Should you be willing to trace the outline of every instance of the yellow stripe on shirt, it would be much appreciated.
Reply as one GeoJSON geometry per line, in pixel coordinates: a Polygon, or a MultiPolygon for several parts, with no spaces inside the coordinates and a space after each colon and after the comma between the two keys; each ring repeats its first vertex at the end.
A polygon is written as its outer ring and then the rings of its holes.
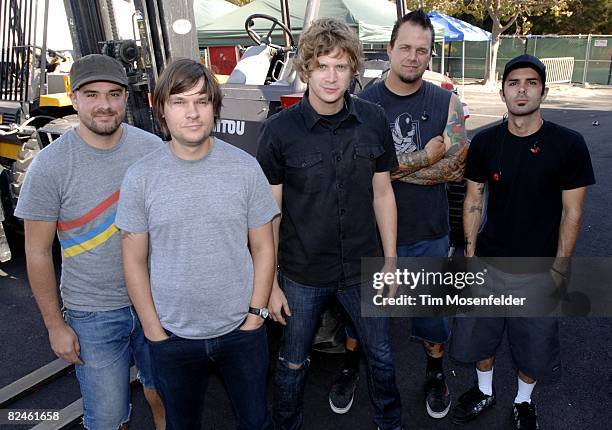
{"type": "Polygon", "coordinates": [[[108,240],[112,235],[118,231],[118,228],[113,224],[105,230],[93,238],[82,243],[65,249],[63,253],[65,257],[73,257],[82,253],[90,250],[100,245],[108,240]]]}

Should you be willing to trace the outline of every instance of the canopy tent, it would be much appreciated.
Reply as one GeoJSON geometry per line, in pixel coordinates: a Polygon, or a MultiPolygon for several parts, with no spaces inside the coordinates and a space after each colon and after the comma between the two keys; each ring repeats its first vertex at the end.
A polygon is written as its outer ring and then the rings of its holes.
{"type": "MultiPolygon", "coordinates": [[[[388,43],[392,27],[396,19],[396,10],[395,5],[387,0],[326,0],[321,2],[319,10],[319,17],[332,17],[343,21],[358,31],[363,43],[388,43]]],[[[244,24],[247,17],[252,14],[266,14],[281,19],[280,0],[256,0],[224,16],[211,23],[198,28],[198,41],[200,46],[245,45],[253,44],[245,33],[244,24]]],[[[302,30],[307,0],[291,0],[289,7],[290,21],[293,35],[297,42],[302,30]]],[[[259,19],[255,23],[254,30],[261,32],[267,31],[272,23],[259,19]]],[[[275,40],[281,41],[281,30],[274,30],[275,40]]],[[[443,34],[443,27],[439,26],[436,30],[443,34]]]]}
{"type": "Polygon", "coordinates": [[[465,66],[465,41],[491,41],[491,33],[487,31],[455,18],[436,11],[433,11],[428,14],[436,29],[436,25],[444,27],[444,37],[442,43],[441,72],[444,73],[445,66],[444,61],[444,42],[462,41],[462,93],[464,88],[465,66]]]}
{"type": "Polygon", "coordinates": [[[196,27],[198,31],[205,26],[214,22],[221,17],[238,9],[239,7],[225,0],[194,0],[194,11],[196,27]]]}
{"type": "Polygon", "coordinates": [[[433,11],[428,14],[435,28],[437,23],[437,25],[444,28],[444,40],[447,41],[487,41],[491,39],[491,33],[487,31],[455,18],[436,11],[433,11]]]}

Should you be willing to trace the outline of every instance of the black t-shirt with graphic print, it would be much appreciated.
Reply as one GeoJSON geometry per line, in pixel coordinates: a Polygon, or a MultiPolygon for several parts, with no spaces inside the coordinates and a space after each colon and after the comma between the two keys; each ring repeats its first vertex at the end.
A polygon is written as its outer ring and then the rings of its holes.
{"type": "MultiPolygon", "coordinates": [[[[391,130],[397,155],[422,150],[431,138],[442,135],[447,123],[449,105],[452,93],[425,80],[418,91],[408,96],[399,96],[393,93],[385,86],[384,81],[379,81],[363,90],[358,96],[383,107],[391,130]]],[[[437,239],[448,234],[450,230],[448,216],[448,200],[445,183],[431,186],[416,185],[400,181],[393,182],[398,213],[397,246],[414,244],[419,241],[437,239]]]]}

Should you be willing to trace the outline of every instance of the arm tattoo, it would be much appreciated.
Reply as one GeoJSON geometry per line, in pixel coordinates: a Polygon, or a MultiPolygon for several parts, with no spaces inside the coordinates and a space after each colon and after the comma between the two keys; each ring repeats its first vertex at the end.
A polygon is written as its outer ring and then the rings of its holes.
{"type": "Polygon", "coordinates": [[[120,230],[120,236],[122,240],[124,239],[128,239],[134,236],[135,235],[134,233],[122,230],[120,230]]]}
{"type": "Polygon", "coordinates": [[[452,144],[443,159],[432,165],[400,178],[401,181],[422,185],[433,185],[446,182],[458,181],[462,179],[465,167],[465,162],[467,154],[467,138],[462,105],[458,98],[453,96],[451,100],[452,107],[452,111],[445,127],[445,131],[452,144]]]}
{"type": "Polygon", "coordinates": [[[426,150],[421,150],[416,152],[396,154],[399,164],[399,166],[391,175],[392,180],[396,180],[411,174],[430,165],[429,162],[426,150]]]}

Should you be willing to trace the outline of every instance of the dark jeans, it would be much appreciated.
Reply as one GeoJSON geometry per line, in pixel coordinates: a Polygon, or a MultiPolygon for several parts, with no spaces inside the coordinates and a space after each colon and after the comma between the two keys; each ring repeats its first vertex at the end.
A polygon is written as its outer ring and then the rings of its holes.
{"type": "Polygon", "coordinates": [[[295,430],[300,428],[303,420],[303,398],[306,375],[310,360],[309,355],[313,339],[321,315],[335,296],[347,313],[355,326],[366,357],[368,389],[375,411],[374,421],[381,430],[393,430],[401,428],[401,406],[399,393],[396,385],[394,368],[389,338],[389,321],[387,317],[361,317],[360,285],[345,286],[340,284],[337,288],[312,287],[300,284],[280,275],[280,281],[292,315],[286,319],[287,323],[283,330],[278,361],[274,377],[274,405],[273,416],[276,430],[295,430]],[[289,368],[289,364],[300,365],[298,369],[289,368]]]}
{"type": "MultiPolygon", "coordinates": [[[[448,342],[451,332],[449,317],[413,317],[411,338],[414,340],[426,341],[431,343],[442,344],[448,342]]],[[[449,250],[449,236],[447,235],[437,239],[420,241],[410,245],[397,246],[397,257],[447,257],[449,250]]]]}
{"type": "MultiPolygon", "coordinates": [[[[411,339],[418,341],[426,341],[431,343],[442,344],[448,342],[451,332],[450,322],[448,317],[413,317],[412,322],[411,339]]],[[[402,245],[397,247],[397,257],[447,257],[449,249],[449,236],[447,235],[437,239],[420,241],[410,245],[402,245]]],[[[358,339],[350,321],[346,326],[346,335],[354,339],[358,339]]]]}
{"type": "Polygon", "coordinates": [[[201,428],[205,393],[209,377],[208,365],[210,359],[217,364],[223,377],[236,416],[238,429],[272,429],[272,423],[267,409],[266,392],[266,380],[268,365],[268,353],[266,329],[264,324],[261,328],[251,331],[242,331],[237,329],[225,335],[210,339],[194,340],[182,338],[170,333],[171,338],[158,342],[149,341],[156,383],[161,393],[166,410],[166,430],[192,430],[201,428]]]}

